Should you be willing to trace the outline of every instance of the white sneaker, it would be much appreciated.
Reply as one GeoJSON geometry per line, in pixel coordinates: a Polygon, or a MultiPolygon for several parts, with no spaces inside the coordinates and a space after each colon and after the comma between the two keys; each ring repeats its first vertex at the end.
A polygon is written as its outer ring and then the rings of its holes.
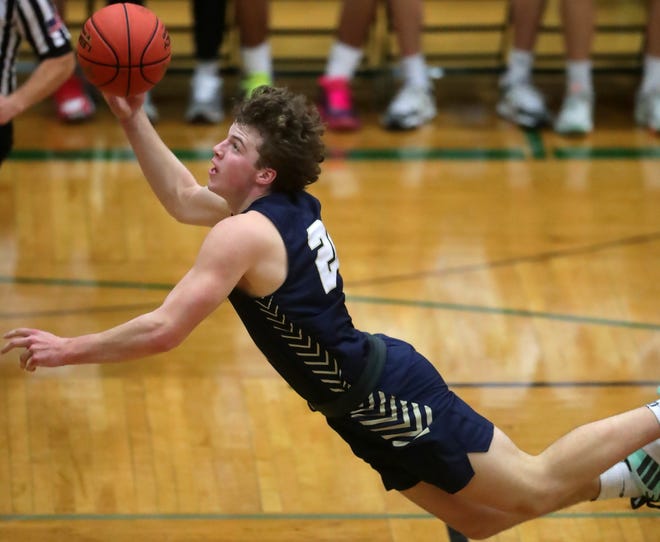
{"type": "Polygon", "coordinates": [[[159,113],[151,97],[151,93],[147,91],[145,98],[144,105],[143,103],[143,108],[149,120],[154,124],[159,121],[159,113]]]}
{"type": "Polygon", "coordinates": [[[565,135],[585,135],[593,131],[593,119],[594,95],[590,92],[582,91],[567,94],[564,99],[561,109],[554,126],[555,132],[565,135]]]}
{"type": "Polygon", "coordinates": [[[550,122],[550,116],[546,106],[544,98],[540,91],[529,82],[521,82],[512,85],[502,84],[502,96],[496,107],[497,113],[504,118],[516,124],[525,128],[538,128],[550,122]]]}
{"type": "Polygon", "coordinates": [[[648,93],[641,94],[637,94],[635,110],[635,120],[640,125],[648,128],[654,132],[660,132],[660,87],[648,93]]]}
{"type": "Polygon", "coordinates": [[[189,103],[185,116],[186,121],[191,122],[197,122],[213,124],[219,123],[223,120],[224,116],[221,103],[222,80],[218,75],[211,76],[207,74],[202,74],[196,73],[191,80],[191,91],[189,103]]]}
{"type": "Polygon", "coordinates": [[[432,120],[437,114],[434,94],[431,88],[405,85],[397,94],[391,102],[381,120],[384,127],[391,130],[408,130],[416,128],[432,120]]]}

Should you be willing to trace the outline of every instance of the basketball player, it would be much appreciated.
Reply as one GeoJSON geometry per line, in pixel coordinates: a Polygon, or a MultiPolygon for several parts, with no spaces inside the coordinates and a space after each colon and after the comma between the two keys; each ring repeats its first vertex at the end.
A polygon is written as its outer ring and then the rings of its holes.
{"type": "Polygon", "coordinates": [[[0,164],[5,160],[13,146],[13,119],[30,107],[52,94],[74,72],[75,60],[70,41],[70,34],[50,0],[15,0],[8,2],[0,2],[0,80],[0,164]],[[38,58],[38,65],[29,77],[19,86],[17,82],[16,61],[19,47],[23,39],[27,39],[38,58]]]}
{"type": "Polygon", "coordinates": [[[239,105],[226,139],[214,145],[206,187],[202,187],[161,140],[141,108],[141,96],[131,99],[105,97],[123,128],[150,185],[166,209],[181,222],[211,227],[192,267],[157,309],[103,332],[64,339],[39,329],[21,328],[8,331],[2,353],[20,349],[20,366],[29,372],[44,367],[129,360],[173,349],[227,298],[267,359],[295,390],[348,442],[354,452],[379,472],[386,488],[399,490],[412,501],[471,538],[485,538],[514,525],[581,501],[619,497],[635,498],[635,505],[660,499],[660,403],[654,403],[578,427],[535,457],[521,451],[505,434],[450,391],[436,368],[408,343],[382,334],[371,335],[355,328],[346,307],[337,251],[322,220],[319,201],[304,189],[317,180],[324,155],[321,118],[303,97],[279,88],[261,87],[239,105]]]}

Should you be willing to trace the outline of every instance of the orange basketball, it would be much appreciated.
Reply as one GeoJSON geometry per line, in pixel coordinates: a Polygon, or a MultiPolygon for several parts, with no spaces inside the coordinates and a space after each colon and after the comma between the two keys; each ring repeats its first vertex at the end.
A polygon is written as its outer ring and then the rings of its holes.
{"type": "Polygon", "coordinates": [[[119,96],[130,96],[148,91],[163,78],[171,58],[170,39],[167,30],[155,14],[143,6],[127,3],[109,5],[95,12],[85,21],[78,41],[77,52],[78,60],[85,76],[95,87],[108,94],[119,96]]]}

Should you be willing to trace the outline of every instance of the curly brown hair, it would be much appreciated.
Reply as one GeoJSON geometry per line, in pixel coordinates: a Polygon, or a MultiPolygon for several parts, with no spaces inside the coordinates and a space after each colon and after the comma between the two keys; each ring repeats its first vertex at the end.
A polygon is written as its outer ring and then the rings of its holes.
{"type": "Polygon", "coordinates": [[[299,191],[317,180],[321,171],[320,164],[325,158],[325,146],[322,139],[324,127],[317,110],[303,95],[294,93],[286,88],[262,86],[253,91],[250,97],[237,105],[234,111],[235,123],[257,129],[263,140],[258,150],[260,158],[255,165],[259,168],[266,167],[274,169],[277,174],[272,186],[273,191],[285,192],[289,193],[299,191]]]}

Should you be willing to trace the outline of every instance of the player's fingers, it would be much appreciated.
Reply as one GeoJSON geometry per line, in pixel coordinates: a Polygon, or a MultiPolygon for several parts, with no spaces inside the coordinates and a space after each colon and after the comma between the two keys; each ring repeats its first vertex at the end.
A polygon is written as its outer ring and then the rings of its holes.
{"type": "Polygon", "coordinates": [[[28,372],[33,372],[36,370],[36,366],[33,361],[33,357],[30,357],[25,363],[23,366],[23,369],[28,372]]]}
{"type": "Polygon", "coordinates": [[[32,360],[32,353],[30,350],[26,349],[21,354],[19,358],[21,368],[27,370],[32,360]]]}
{"type": "Polygon", "coordinates": [[[119,118],[123,118],[127,116],[130,112],[127,107],[125,103],[121,101],[121,99],[115,96],[104,93],[102,93],[103,97],[114,114],[119,118]]]}
{"type": "Polygon", "coordinates": [[[28,335],[34,331],[35,330],[33,330],[29,328],[16,328],[6,332],[3,336],[3,338],[9,339],[10,338],[19,337],[23,337],[28,335]]]}
{"type": "Polygon", "coordinates": [[[25,347],[29,346],[30,342],[31,342],[29,337],[23,337],[19,338],[14,338],[8,341],[4,346],[0,352],[3,354],[15,348],[25,347]]]}

